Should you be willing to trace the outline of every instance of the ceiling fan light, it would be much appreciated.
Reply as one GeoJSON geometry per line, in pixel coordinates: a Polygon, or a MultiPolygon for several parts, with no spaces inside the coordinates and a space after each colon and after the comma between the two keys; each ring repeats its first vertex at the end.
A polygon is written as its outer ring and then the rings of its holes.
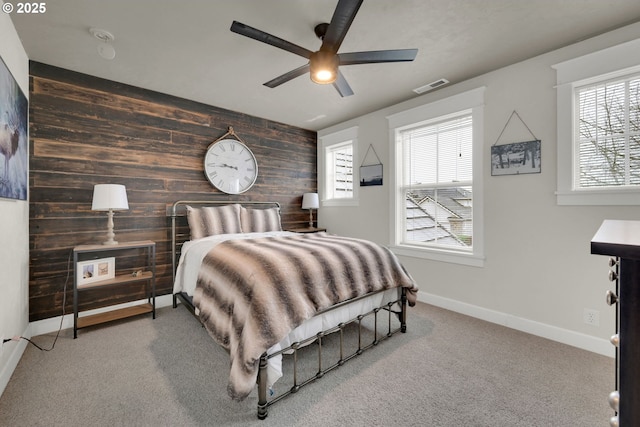
{"type": "Polygon", "coordinates": [[[338,59],[336,54],[329,52],[319,51],[313,53],[310,57],[310,77],[312,81],[318,84],[328,84],[332,83],[336,80],[338,73],[338,59]]]}
{"type": "Polygon", "coordinates": [[[312,75],[312,79],[315,83],[324,84],[335,82],[336,76],[335,71],[326,69],[322,69],[317,71],[312,75]]]}

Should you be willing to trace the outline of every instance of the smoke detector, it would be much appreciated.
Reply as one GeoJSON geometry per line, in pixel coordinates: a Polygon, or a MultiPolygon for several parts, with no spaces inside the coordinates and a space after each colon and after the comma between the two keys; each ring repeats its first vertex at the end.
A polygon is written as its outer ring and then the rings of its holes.
{"type": "Polygon", "coordinates": [[[413,89],[414,93],[421,94],[426,92],[437,88],[450,82],[446,79],[442,78],[423,86],[413,89]]]}
{"type": "Polygon", "coordinates": [[[93,36],[102,42],[99,44],[97,49],[99,54],[102,58],[110,60],[114,59],[115,55],[115,50],[111,44],[115,38],[109,31],[97,28],[90,28],[89,31],[93,36]]]}

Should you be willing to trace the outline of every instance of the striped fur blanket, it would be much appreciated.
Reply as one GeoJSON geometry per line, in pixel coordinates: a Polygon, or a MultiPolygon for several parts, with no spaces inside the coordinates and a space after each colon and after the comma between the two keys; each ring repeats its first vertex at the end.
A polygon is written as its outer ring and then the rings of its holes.
{"type": "Polygon", "coordinates": [[[228,394],[236,400],[242,400],[255,388],[260,355],[279,342],[298,325],[318,312],[335,304],[373,291],[401,286],[408,288],[407,297],[410,306],[415,305],[417,290],[415,283],[394,255],[388,249],[368,241],[318,233],[242,240],[228,240],[214,247],[204,258],[194,294],[194,304],[199,310],[200,317],[210,335],[229,351],[231,362],[228,394]]]}

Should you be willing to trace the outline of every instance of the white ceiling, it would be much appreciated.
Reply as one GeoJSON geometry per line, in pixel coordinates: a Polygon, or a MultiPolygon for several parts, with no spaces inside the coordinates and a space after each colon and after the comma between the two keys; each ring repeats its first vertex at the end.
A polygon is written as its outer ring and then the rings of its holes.
{"type": "Polygon", "coordinates": [[[412,48],[419,49],[416,61],[405,63],[355,65],[340,68],[356,94],[342,99],[333,87],[313,84],[306,74],[271,90],[262,83],[305,64],[304,58],[231,32],[231,22],[236,20],[314,51],[322,44],[312,30],[317,23],[330,21],[338,0],[47,0],[45,14],[10,14],[30,60],[36,61],[312,130],[317,130],[417,96],[412,89],[443,78],[455,83],[640,20],[640,0],[365,0],[338,52],[412,48]],[[115,60],[105,60],[96,53],[100,42],[89,33],[89,27],[103,28],[114,35],[115,60]]]}

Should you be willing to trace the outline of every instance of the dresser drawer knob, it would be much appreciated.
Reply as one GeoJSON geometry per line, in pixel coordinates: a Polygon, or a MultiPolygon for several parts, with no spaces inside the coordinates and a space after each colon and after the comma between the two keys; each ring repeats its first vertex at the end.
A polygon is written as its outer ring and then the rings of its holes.
{"type": "Polygon", "coordinates": [[[611,427],[619,427],[619,421],[618,416],[613,416],[615,417],[611,417],[609,422],[611,427]]]}
{"type": "Polygon", "coordinates": [[[615,347],[619,347],[619,345],[620,339],[618,334],[616,334],[611,336],[610,341],[615,347]]]}
{"type": "Polygon", "coordinates": [[[608,261],[609,267],[614,267],[617,263],[617,259],[612,257],[610,258],[609,259],[609,263],[608,261]]]}
{"type": "Polygon", "coordinates": [[[618,276],[617,275],[615,271],[611,270],[610,270],[608,274],[608,278],[610,282],[616,281],[618,276]]]}
{"type": "Polygon", "coordinates": [[[609,404],[614,411],[618,412],[619,408],[619,393],[618,391],[614,391],[609,394],[609,399],[608,397],[609,404]]]}
{"type": "Polygon", "coordinates": [[[609,306],[610,306],[618,302],[618,298],[616,294],[613,291],[609,290],[608,290],[606,294],[606,301],[609,306]]]}

